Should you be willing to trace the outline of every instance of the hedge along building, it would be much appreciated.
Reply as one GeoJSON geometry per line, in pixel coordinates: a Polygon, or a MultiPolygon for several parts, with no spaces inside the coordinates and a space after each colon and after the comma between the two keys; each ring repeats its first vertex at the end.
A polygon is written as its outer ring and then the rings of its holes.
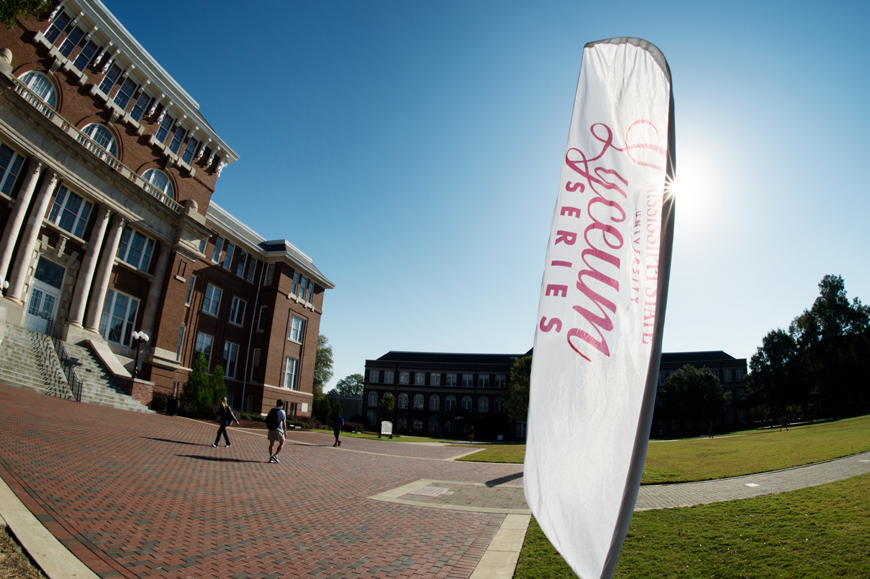
{"type": "Polygon", "coordinates": [[[67,342],[90,344],[124,380],[136,354],[132,332],[142,331],[151,337],[143,346],[136,386],[138,392],[178,393],[198,352],[206,354],[210,372],[220,363],[226,372],[228,392],[236,407],[260,413],[280,397],[289,402],[291,413],[310,414],[315,354],[324,290],[335,287],[305,255],[285,240],[267,241],[211,201],[221,171],[239,158],[201,115],[198,104],[144,49],[98,0],[67,0],[46,17],[19,20],[14,30],[0,25],[0,215],[0,280],[10,283],[1,301],[7,322],[45,333],[53,325],[67,342]]]}

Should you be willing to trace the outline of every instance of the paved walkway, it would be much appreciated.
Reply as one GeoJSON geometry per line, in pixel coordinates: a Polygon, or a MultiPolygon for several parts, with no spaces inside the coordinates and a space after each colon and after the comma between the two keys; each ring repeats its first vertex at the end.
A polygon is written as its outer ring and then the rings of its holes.
{"type": "MultiPolygon", "coordinates": [[[[345,438],[340,448],[332,448],[332,435],[304,432],[290,433],[278,464],[269,464],[265,432],[230,429],[232,447],[211,448],[217,427],[177,417],[131,413],[69,402],[0,385],[0,408],[4,409],[0,431],[0,476],[12,492],[0,495],[0,512],[15,531],[20,510],[34,514],[48,544],[54,539],[99,577],[251,577],[364,578],[379,577],[489,579],[511,577],[529,517],[522,493],[522,465],[453,462],[470,448],[376,441],[345,438]],[[15,511],[15,497],[24,504],[15,511]]],[[[642,487],[637,508],[679,506],[779,492],[870,472],[870,454],[808,467],[708,483],[642,487]]],[[[62,556],[40,542],[26,548],[56,559],[62,556]]],[[[81,578],[88,574],[69,570],[66,576],[81,578]]],[[[62,571],[49,573],[53,579],[64,576],[62,571]]]]}

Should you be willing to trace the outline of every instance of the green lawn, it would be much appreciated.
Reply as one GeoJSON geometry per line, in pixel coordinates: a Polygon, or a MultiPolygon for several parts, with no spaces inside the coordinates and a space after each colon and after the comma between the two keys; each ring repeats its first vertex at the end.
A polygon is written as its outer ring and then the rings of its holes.
{"type": "MultiPolygon", "coordinates": [[[[870,577],[870,478],[869,474],[834,483],[771,496],[685,508],[638,512],[634,514],[613,578],[681,577],[732,578],[799,577],[803,578],[870,577]]],[[[572,578],[577,577],[546,539],[536,522],[532,519],[514,577],[515,579],[572,578]]]]}
{"type": "MultiPolygon", "coordinates": [[[[870,415],[830,422],[791,427],[787,432],[776,429],[744,431],[723,436],[664,441],[653,440],[649,444],[642,484],[706,480],[775,470],[828,460],[870,450],[870,415]]],[[[522,463],[525,445],[495,444],[483,446],[484,450],[459,460],[485,462],[522,463]]]]}

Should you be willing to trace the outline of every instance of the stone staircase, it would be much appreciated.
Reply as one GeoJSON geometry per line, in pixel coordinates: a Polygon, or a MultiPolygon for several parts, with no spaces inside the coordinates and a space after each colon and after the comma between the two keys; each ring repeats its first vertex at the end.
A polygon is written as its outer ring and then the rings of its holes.
{"type": "MultiPolygon", "coordinates": [[[[72,400],[72,395],[49,337],[45,335],[7,323],[4,329],[3,339],[0,343],[0,383],[19,387],[72,400]]],[[[81,402],[126,410],[151,413],[152,411],[125,393],[111,374],[107,372],[91,351],[82,346],[64,343],[68,356],[78,360],[74,371],[83,384],[81,402]]]]}

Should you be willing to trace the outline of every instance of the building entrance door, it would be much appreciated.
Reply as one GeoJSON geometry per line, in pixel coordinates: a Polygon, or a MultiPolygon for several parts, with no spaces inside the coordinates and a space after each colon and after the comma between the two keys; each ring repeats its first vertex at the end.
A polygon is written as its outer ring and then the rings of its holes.
{"type": "Polygon", "coordinates": [[[65,268],[43,257],[40,257],[33,280],[25,316],[25,328],[42,333],[47,333],[49,323],[55,316],[60,295],[65,268]]]}

